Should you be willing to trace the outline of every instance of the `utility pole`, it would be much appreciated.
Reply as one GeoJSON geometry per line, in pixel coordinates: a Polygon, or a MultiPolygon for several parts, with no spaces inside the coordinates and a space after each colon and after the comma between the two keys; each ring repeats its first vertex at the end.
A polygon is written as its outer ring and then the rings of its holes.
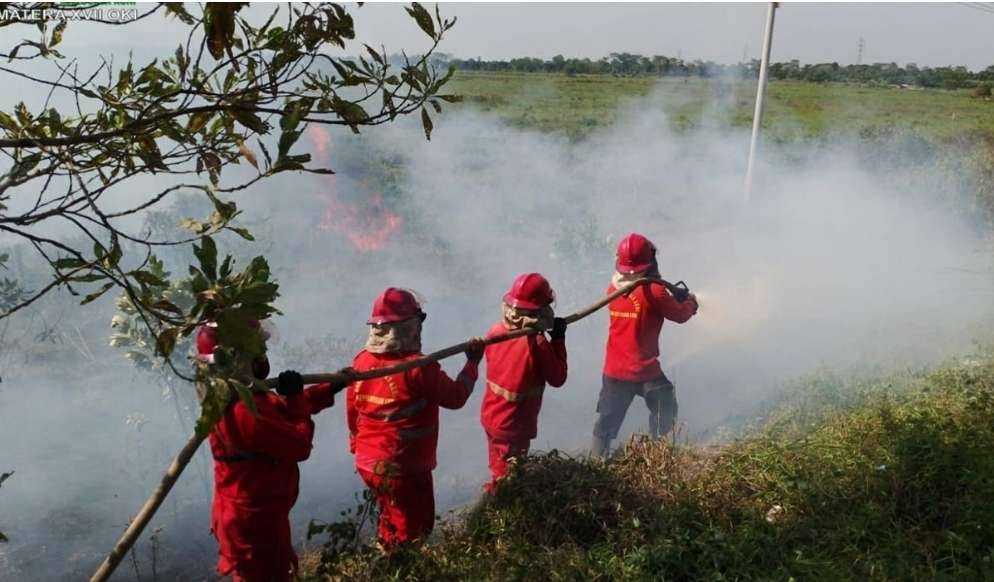
{"type": "Polygon", "coordinates": [[[759,137],[765,105],[765,100],[768,77],[768,72],[775,12],[778,2],[771,2],[768,9],[759,76],[750,147],[746,174],[744,199],[747,203],[750,199],[752,187],[755,159],[758,147],[759,137]]]}
{"type": "Polygon", "coordinates": [[[857,65],[862,65],[863,60],[863,56],[865,45],[864,39],[860,36],[858,44],[857,65]]]}

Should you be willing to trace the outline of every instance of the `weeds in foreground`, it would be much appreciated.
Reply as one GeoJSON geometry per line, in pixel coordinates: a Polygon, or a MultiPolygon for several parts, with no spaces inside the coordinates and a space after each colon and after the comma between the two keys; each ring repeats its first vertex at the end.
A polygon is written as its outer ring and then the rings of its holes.
{"type": "Polygon", "coordinates": [[[611,461],[571,457],[556,451],[534,456],[515,468],[494,496],[443,527],[438,541],[386,557],[370,547],[339,553],[324,562],[320,580],[693,580],[771,579],[974,580],[994,578],[994,375],[994,357],[988,355],[920,374],[905,375],[874,384],[833,383],[821,378],[784,399],[781,406],[769,411],[766,422],[727,446],[704,451],[636,438],[611,461]],[[798,408],[805,401],[822,412],[798,408]]]}

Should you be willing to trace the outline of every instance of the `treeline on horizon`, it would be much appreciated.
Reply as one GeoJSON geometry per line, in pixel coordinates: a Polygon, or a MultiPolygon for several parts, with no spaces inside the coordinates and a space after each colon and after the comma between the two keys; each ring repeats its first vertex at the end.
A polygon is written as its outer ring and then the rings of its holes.
{"type": "MultiPolygon", "coordinates": [[[[721,78],[757,78],[760,60],[728,64],[697,60],[688,61],[678,58],[657,55],[649,57],[630,53],[612,53],[607,57],[599,59],[569,58],[559,55],[547,60],[528,57],[505,60],[462,59],[444,55],[435,55],[436,65],[452,64],[459,70],[470,71],[542,73],[556,73],[568,75],[598,75],[721,78]]],[[[875,83],[953,89],[973,87],[994,82],[994,65],[979,71],[972,71],[964,66],[921,67],[912,62],[901,66],[895,63],[882,63],[842,65],[835,63],[801,64],[799,60],[771,63],[769,76],[776,80],[796,80],[814,82],[836,82],[875,83]]]]}

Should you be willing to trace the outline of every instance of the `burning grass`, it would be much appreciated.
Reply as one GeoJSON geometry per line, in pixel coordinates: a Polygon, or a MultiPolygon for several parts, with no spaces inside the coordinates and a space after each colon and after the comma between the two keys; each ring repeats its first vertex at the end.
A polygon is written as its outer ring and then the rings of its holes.
{"type": "Polygon", "coordinates": [[[730,444],[707,450],[678,447],[636,439],[607,463],[554,451],[536,456],[516,468],[496,496],[446,524],[434,543],[386,558],[373,548],[342,554],[324,564],[324,580],[523,580],[543,577],[553,580],[821,579],[834,580],[991,579],[994,570],[994,352],[925,373],[908,374],[873,383],[853,383],[822,375],[792,390],[745,435],[730,444]]]}

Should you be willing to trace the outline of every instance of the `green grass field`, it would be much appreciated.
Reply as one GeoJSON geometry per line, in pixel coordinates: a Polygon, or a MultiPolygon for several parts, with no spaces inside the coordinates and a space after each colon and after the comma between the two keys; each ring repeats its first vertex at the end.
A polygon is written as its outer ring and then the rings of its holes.
{"type": "MultiPolygon", "coordinates": [[[[994,101],[975,98],[970,90],[927,89],[782,81],[770,83],[767,111],[764,121],[764,140],[789,145],[845,139],[849,149],[869,166],[914,181],[924,176],[950,187],[936,194],[953,198],[949,204],[965,214],[976,215],[994,230],[994,101]]],[[[457,72],[446,91],[464,96],[465,102],[454,107],[490,112],[512,126],[566,134],[571,140],[581,141],[598,129],[608,127],[628,113],[655,107],[665,112],[676,135],[702,127],[721,129],[736,128],[746,132],[751,128],[756,86],[755,82],[692,78],[615,77],[607,75],[573,76],[546,74],[457,72]]],[[[778,152],[788,162],[794,150],[787,146],[778,152]]]]}
{"type": "MultiPolygon", "coordinates": [[[[681,131],[706,123],[737,127],[751,126],[756,84],[751,81],[637,77],[622,78],[605,75],[571,77],[567,75],[460,72],[450,82],[449,91],[466,97],[466,106],[494,112],[514,125],[563,132],[574,138],[582,138],[597,128],[610,125],[626,106],[659,107],[670,116],[674,129],[681,131]]],[[[969,90],[954,91],[796,82],[772,82],[770,86],[765,127],[773,138],[818,137],[837,134],[852,135],[884,128],[907,129],[938,139],[980,135],[994,137],[994,101],[974,98],[969,90]]]]}

